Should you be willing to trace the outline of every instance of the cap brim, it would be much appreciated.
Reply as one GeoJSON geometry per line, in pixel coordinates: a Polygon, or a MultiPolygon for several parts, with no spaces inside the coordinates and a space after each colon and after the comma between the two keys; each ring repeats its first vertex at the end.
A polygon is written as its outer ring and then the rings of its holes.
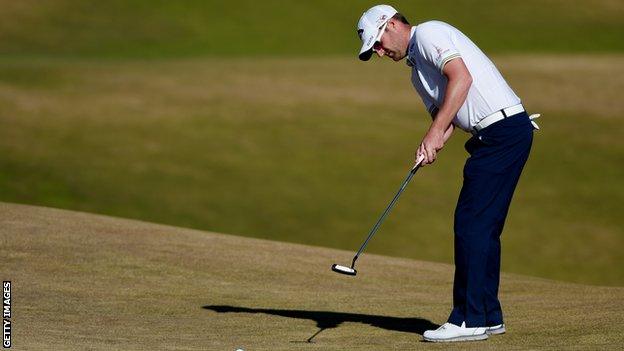
{"type": "Polygon", "coordinates": [[[359,59],[363,61],[369,61],[372,56],[373,52],[372,48],[369,49],[364,51],[359,54],[359,59]]]}
{"type": "Polygon", "coordinates": [[[375,42],[379,41],[384,32],[387,25],[388,21],[386,21],[381,28],[377,29],[377,31],[373,33],[367,32],[369,33],[364,32],[363,38],[368,38],[362,46],[359,55],[359,59],[363,61],[369,61],[373,54],[373,47],[375,42]]]}

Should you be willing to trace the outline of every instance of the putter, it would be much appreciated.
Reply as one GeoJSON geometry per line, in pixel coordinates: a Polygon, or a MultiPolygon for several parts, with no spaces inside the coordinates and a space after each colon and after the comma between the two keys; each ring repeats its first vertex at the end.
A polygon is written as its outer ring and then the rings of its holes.
{"type": "Polygon", "coordinates": [[[351,267],[334,264],[331,266],[332,271],[342,274],[354,276],[358,273],[357,272],[354,267],[356,261],[380,226],[383,221],[397,201],[409,182],[420,167],[424,157],[421,155],[416,162],[394,197],[381,216],[372,228],[363,244],[362,244],[352,261],[351,267]]]}

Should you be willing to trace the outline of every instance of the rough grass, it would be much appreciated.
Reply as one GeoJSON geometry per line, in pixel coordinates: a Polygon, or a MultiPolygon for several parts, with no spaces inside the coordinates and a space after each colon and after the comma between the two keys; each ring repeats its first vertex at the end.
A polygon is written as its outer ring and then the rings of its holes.
{"type": "MultiPolygon", "coordinates": [[[[407,66],[390,64],[359,64],[351,59],[207,59],[158,61],[30,60],[0,60],[0,200],[68,208],[217,231],[347,249],[357,247],[406,174],[415,149],[429,122],[407,79],[407,66]]],[[[622,125],[619,120],[624,108],[618,93],[624,90],[624,68],[622,56],[588,56],[507,56],[494,58],[531,111],[544,113],[532,154],[514,200],[503,238],[503,267],[507,271],[587,283],[617,285],[624,284],[622,204],[624,200],[622,125]]],[[[461,145],[468,137],[460,131],[442,153],[437,164],[418,174],[370,247],[371,252],[452,263],[452,213],[461,182],[461,168],[466,155],[461,145]]]]}
{"type": "MultiPolygon", "coordinates": [[[[264,0],[261,5],[253,0],[224,1],[218,0],[190,0],[176,1],[154,0],[111,0],[107,1],[81,0],[0,0],[0,54],[18,56],[106,57],[112,59],[122,57],[149,57],[153,58],[207,55],[225,56],[282,55],[309,55],[320,56],[328,54],[355,55],[358,49],[355,27],[361,12],[378,2],[370,0],[331,1],[327,0],[301,1],[264,0]]],[[[445,20],[461,28],[483,48],[489,52],[622,52],[624,48],[624,6],[619,0],[539,0],[511,1],[483,0],[476,3],[471,0],[410,1],[392,1],[413,23],[434,19],[445,20]]]]}
{"type": "Polygon", "coordinates": [[[60,210],[0,203],[0,252],[2,259],[0,274],[4,280],[12,280],[13,314],[13,345],[16,350],[97,350],[120,349],[145,350],[235,350],[371,350],[440,349],[488,350],[507,349],[616,349],[624,342],[620,327],[624,289],[578,285],[503,273],[500,296],[505,310],[508,333],[480,342],[441,346],[420,342],[422,331],[443,322],[449,311],[453,269],[448,265],[366,254],[358,261],[358,277],[339,276],[329,270],[333,262],[347,264],[353,252],[224,235],[60,210]]]}

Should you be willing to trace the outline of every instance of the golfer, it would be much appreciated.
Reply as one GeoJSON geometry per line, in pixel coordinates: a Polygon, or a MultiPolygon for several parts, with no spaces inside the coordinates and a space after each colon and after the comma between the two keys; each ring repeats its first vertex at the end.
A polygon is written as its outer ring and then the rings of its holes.
{"type": "Polygon", "coordinates": [[[362,43],[359,58],[367,62],[375,52],[379,57],[386,56],[397,62],[407,57],[407,64],[411,69],[411,81],[433,119],[416,152],[416,159],[423,157],[422,165],[432,164],[455,129],[459,128],[473,136],[464,145],[470,156],[465,163],[463,184],[456,207],[454,222],[454,247],[455,271],[453,291],[453,307],[447,322],[437,329],[427,331],[422,335],[426,341],[462,341],[487,339],[489,335],[505,333],[505,327],[501,305],[498,299],[501,248],[500,238],[513,193],[531,148],[533,131],[537,126],[527,114],[520,100],[487,56],[464,34],[449,24],[438,21],[431,21],[413,26],[391,6],[379,5],[371,8],[362,15],[358,23],[357,31],[362,43]]]}

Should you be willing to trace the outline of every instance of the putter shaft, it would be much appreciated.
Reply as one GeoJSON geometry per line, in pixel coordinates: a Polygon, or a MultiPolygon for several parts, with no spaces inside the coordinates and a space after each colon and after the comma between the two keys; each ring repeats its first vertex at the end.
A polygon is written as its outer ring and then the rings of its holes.
{"type": "Polygon", "coordinates": [[[366,239],[354,257],[352,263],[351,268],[353,269],[356,261],[367,245],[370,240],[376,232],[385,218],[398,200],[400,196],[406,187],[409,182],[413,177],[419,168],[422,161],[421,158],[416,164],[410,171],[408,175],[401,185],[398,191],[390,203],[370,231],[366,239]]]}

